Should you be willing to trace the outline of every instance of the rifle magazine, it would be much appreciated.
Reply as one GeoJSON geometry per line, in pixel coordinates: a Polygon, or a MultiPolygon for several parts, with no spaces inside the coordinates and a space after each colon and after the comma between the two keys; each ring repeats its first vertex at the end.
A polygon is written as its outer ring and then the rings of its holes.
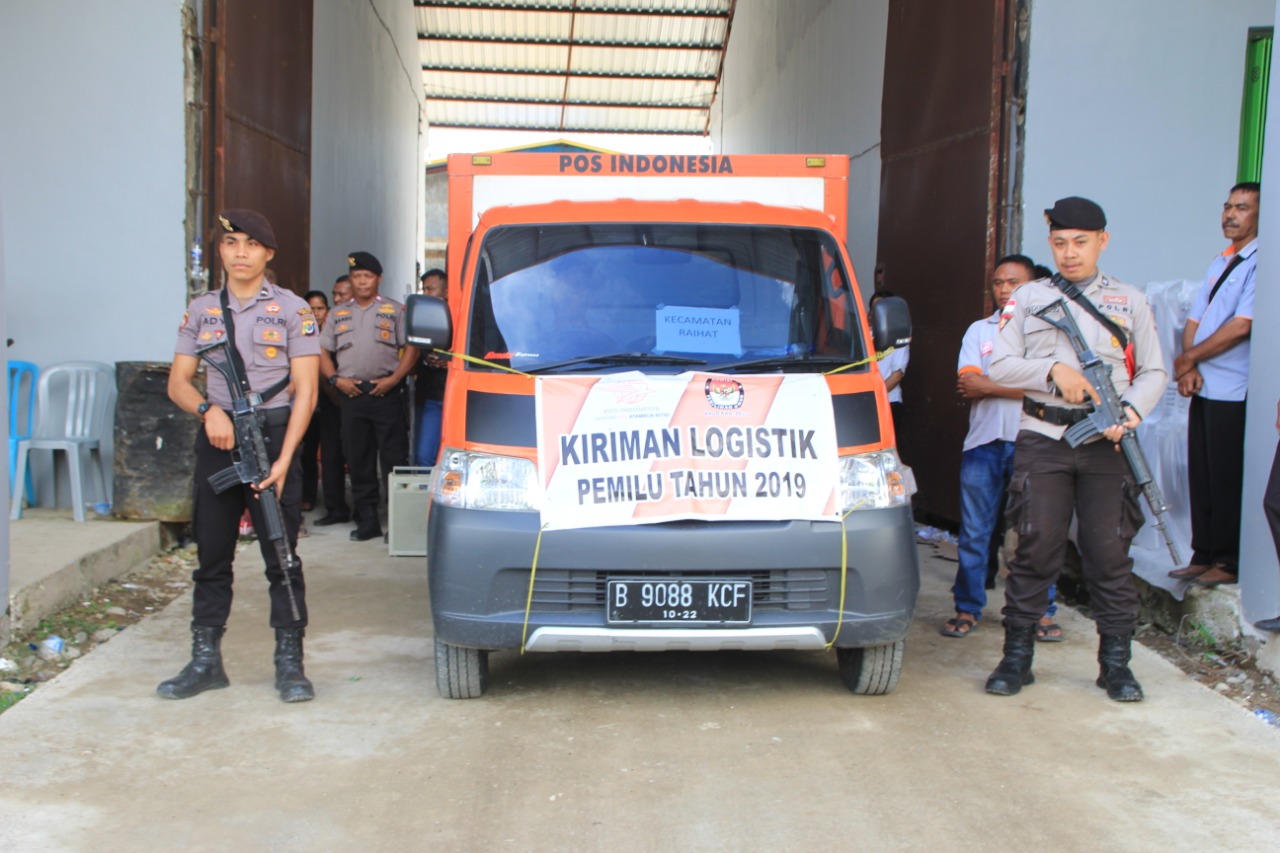
{"type": "Polygon", "coordinates": [[[239,469],[234,465],[217,472],[210,476],[208,480],[215,493],[222,494],[234,486],[241,485],[245,482],[241,477],[239,469]]]}

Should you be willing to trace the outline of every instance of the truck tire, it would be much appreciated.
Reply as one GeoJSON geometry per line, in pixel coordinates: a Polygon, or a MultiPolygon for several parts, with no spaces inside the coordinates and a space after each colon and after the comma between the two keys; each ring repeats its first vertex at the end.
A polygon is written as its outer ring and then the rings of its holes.
{"type": "Polygon", "coordinates": [[[865,695],[883,695],[892,691],[899,680],[904,659],[905,639],[891,644],[861,648],[837,648],[837,658],[841,679],[852,693],[865,695]]]}
{"type": "Polygon", "coordinates": [[[451,645],[435,638],[434,651],[437,690],[442,697],[450,699],[463,699],[478,698],[486,692],[488,685],[488,651],[451,645]]]}

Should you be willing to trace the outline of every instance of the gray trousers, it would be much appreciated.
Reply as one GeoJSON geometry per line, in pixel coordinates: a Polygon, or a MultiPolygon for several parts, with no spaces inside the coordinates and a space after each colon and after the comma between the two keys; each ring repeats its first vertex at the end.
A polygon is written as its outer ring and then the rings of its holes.
{"type": "Polygon", "coordinates": [[[1078,520],[1077,537],[1084,577],[1099,634],[1127,634],[1135,631],[1139,604],[1128,551],[1131,540],[1144,521],[1138,492],[1123,454],[1110,441],[1098,440],[1073,449],[1065,442],[1024,430],[1018,434],[1007,512],[1010,525],[1018,531],[1019,539],[1006,587],[1005,626],[1022,627],[1036,624],[1047,608],[1049,586],[1055,582],[1063,564],[1073,510],[1078,520]]]}

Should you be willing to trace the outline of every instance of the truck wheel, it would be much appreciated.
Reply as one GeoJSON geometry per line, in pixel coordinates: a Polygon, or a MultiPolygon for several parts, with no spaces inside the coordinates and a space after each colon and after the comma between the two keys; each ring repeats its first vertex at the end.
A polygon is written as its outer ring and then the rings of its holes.
{"type": "Polygon", "coordinates": [[[488,688],[488,651],[451,645],[435,638],[434,651],[437,690],[442,697],[452,699],[468,699],[481,697],[488,688]]]}
{"type": "Polygon", "coordinates": [[[905,639],[891,644],[861,648],[837,648],[837,659],[841,678],[851,692],[864,695],[882,695],[891,692],[899,680],[904,659],[905,639]]]}

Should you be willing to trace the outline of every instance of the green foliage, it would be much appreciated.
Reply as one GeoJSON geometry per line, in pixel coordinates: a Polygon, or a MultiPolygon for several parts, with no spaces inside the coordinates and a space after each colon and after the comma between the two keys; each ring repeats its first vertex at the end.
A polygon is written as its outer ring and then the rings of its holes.
{"type": "Polygon", "coordinates": [[[1216,640],[1214,635],[1206,624],[1198,622],[1191,622],[1190,625],[1191,630],[1188,638],[1194,645],[1212,650],[1216,645],[1216,640]]]}

